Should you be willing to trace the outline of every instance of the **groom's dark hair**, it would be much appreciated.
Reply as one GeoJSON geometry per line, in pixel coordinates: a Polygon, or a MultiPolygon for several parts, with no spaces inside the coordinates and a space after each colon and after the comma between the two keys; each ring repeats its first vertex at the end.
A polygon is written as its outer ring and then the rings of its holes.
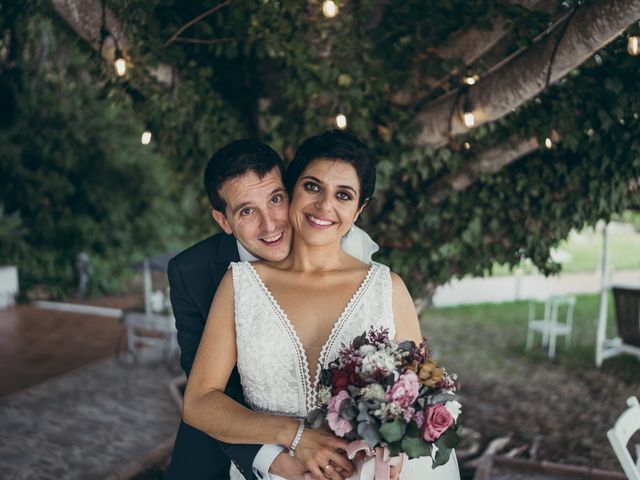
{"type": "Polygon", "coordinates": [[[284,168],[283,160],[274,150],[267,145],[259,141],[250,139],[241,139],[227,144],[214,153],[207,164],[204,175],[204,186],[213,209],[224,213],[226,209],[226,202],[219,194],[221,187],[227,180],[239,177],[250,171],[255,172],[260,179],[277,167],[282,175],[284,168]]]}
{"type": "Polygon", "coordinates": [[[309,138],[302,142],[299,146],[294,157],[288,167],[284,176],[284,183],[291,199],[296,182],[308,165],[315,160],[322,158],[339,160],[351,165],[355,170],[360,183],[360,190],[359,207],[370,200],[375,189],[376,177],[375,163],[373,154],[359,138],[349,132],[334,129],[309,138]]]}

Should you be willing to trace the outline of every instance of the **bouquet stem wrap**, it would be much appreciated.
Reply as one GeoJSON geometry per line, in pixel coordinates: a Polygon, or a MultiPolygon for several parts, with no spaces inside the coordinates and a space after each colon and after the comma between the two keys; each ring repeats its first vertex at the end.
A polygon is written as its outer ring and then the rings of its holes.
{"type": "Polygon", "coordinates": [[[353,459],[359,452],[364,452],[366,456],[364,461],[360,469],[359,477],[353,477],[362,480],[389,480],[391,466],[403,466],[406,460],[406,455],[403,453],[394,457],[390,457],[389,449],[386,447],[376,447],[373,451],[364,440],[358,440],[350,443],[347,447],[347,454],[349,459],[353,459]]]}

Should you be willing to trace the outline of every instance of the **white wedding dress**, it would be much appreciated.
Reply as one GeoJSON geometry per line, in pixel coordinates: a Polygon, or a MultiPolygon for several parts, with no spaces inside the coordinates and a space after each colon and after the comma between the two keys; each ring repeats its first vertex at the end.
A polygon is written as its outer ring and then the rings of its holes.
{"type": "MultiPolygon", "coordinates": [[[[316,378],[311,378],[306,352],[291,323],[250,262],[231,263],[234,289],[237,354],[237,365],[246,402],[253,410],[300,418],[306,417],[309,411],[315,407],[319,372],[337,357],[342,346],[372,327],[388,327],[391,337],[395,336],[392,306],[392,286],[389,268],[374,262],[359,288],[354,294],[337,320],[321,350],[316,371],[316,378]]],[[[433,470],[430,459],[421,458],[407,461],[402,471],[401,480],[421,479],[430,480],[460,480],[456,457],[453,452],[448,463],[433,470]]],[[[232,463],[231,468],[231,480],[244,478],[232,463]]],[[[270,474],[272,480],[280,478],[270,474]]]]}

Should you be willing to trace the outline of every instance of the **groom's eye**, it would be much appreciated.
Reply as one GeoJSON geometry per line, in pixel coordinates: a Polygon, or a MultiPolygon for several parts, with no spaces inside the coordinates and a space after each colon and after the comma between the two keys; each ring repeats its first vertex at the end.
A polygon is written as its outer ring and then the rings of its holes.
{"type": "Polygon", "coordinates": [[[272,203],[277,204],[278,204],[282,203],[283,199],[283,195],[279,194],[277,195],[276,195],[271,199],[272,203]]]}
{"type": "Polygon", "coordinates": [[[320,190],[320,186],[313,182],[308,182],[303,185],[303,186],[307,191],[314,192],[319,192],[320,190]]]}
{"type": "Polygon", "coordinates": [[[252,208],[245,208],[241,210],[240,213],[241,216],[246,216],[251,214],[253,210],[252,208]]]}

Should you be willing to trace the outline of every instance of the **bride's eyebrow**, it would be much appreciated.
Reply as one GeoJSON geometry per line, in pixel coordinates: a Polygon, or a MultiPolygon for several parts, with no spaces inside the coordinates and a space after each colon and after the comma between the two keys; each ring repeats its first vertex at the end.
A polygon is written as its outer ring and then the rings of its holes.
{"type": "MultiPolygon", "coordinates": [[[[349,185],[338,185],[338,189],[339,188],[350,190],[355,194],[357,194],[356,190],[351,186],[349,185]]],[[[311,176],[306,176],[302,178],[304,179],[308,179],[320,184],[324,183],[319,179],[315,177],[311,176]]]]}

